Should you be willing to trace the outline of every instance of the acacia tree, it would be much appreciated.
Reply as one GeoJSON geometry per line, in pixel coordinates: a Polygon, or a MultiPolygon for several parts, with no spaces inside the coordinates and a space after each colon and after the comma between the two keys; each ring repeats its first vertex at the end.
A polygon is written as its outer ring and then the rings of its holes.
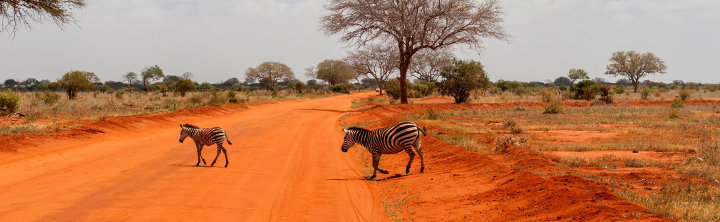
{"type": "Polygon", "coordinates": [[[411,75],[419,80],[427,82],[438,82],[439,77],[441,77],[441,73],[444,67],[448,66],[453,64],[454,56],[447,50],[429,50],[425,49],[427,50],[422,50],[417,53],[409,68],[411,75]]]}
{"type": "Polygon", "coordinates": [[[639,53],[632,51],[625,52],[621,51],[613,53],[609,61],[613,62],[605,68],[607,68],[606,74],[614,76],[620,76],[625,77],[630,80],[634,87],[634,92],[637,92],[640,81],[640,78],[644,77],[649,74],[657,73],[662,74],[666,73],[666,66],[663,61],[652,53],[648,52],[644,53],[639,53]]]}
{"type": "Polygon", "coordinates": [[[407,72],[415,53],[423,49],[437,50],[460,44],[473,46],[477,49],[481,48],[482,38],[494,38],[503,40],[508,39],[502,27],[501,6],[497,0],[487,0],[482,3],[478,3],[474,0],[405,0],[401,1],[393,0],[331,0],[326,7],[331,13],[321,18],[321,26],[327,35],[342,33],[341,41],[363,45],[376,40],[393,44],[397,47],[399,56],[398,65],[400,72],[401,103],[407,104],[407,72]]]}
{"type": "Polygon", "coordinates": [[[147,93],[149,90],[148,85],[149,85],[154,81],[161,79],[165,76],[161,68],[157,65],[153,65],[145,68],[141,71],[141,76],[145,90],[147,93]]]}
{"type": "Polygon", "coordinates": [[[570,69],[568,73],[568,76],[571,80],[571,86],[576,81],[579,79],[589,79],[589,75],[588,74],[585,70],[581,69],[577,69],[573,68],[574,69],[570,69]]]}
{"type": "Polygon", "coordinates": [[[323,80],[332,85],[340,83],[347,83],[348,81],[357,77],[355,70],[350,67],[346,62],[339,60],[325,60],[320,62],[315,69],[311,68],[306,69],[307,71],[306,76],[317,79],[323,80]]]}
{"type": "Polygon", "coordinates": [[[13,34],[17,30],[19,26],[24,26],[30,28],[32,22],[41,22],[42,20],[49,19],[53,20],[57,25],[62,26],[71,22],[74,20],[73,16],[70,12],[71,9],[76,8],[81,8],[85,6],[85,0],[0,0],[0,33],[10,29],[13,34]]]}
{"type": "Polygon", "coordinates": [[[91,90],[95,88],[94,82],[98,82],[99,78],[95,74],[91,72],[81,71],[71,71],[63,75],[63,76],[58,82],[60,87],[66,90],[67,95],[69,99],[74,99],[79,91],[91,90]]]}
{"type": "Polygon", "coordinates": [[[292,69],[288,66],[282,63],[276,62],[264,62],[255,68],[248,68],[245,74],[246,76],[246,82],[254,82],[255,80],[259,80],[260,84],[264,86],[273,91],[275,91],[274,86],[279,80],[284,78],[293,79],[295,78],[292,69]]]}
{"type": "Polygon", "coordinates": [[[389,77],[397,68],[398,58],[396,51],[389,45],[372,45],[354,52],[350,52],[348,56],[345,59],[350,66],[359,74],[372,76],[375,80],[379,89],[380,96],[382,95],[383,89],[383,83],[387,81],[389,77]]]}
{"type": "Polygon", "coordinates": [[[128,72],[127,74],[123,75],[122,79],[128,83],[128,87],[130,92],[134,92],[133,91],[132,83],[137,81],[138,80],[138,76],[136,73],[132,72],[128,72]]]}

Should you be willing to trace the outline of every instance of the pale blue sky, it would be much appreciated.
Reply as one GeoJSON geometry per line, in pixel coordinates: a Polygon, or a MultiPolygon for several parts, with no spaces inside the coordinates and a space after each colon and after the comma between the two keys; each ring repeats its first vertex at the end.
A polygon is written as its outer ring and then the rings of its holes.
{"type": "MultiPolygon", "coordinates": [[[[14,38],[6,34],[0,35],[0,82],[10,77],[21,81],[29,77],[54,80],[67,71],[74,69],[94,72],[103,80],[119,80],[122,75],[130,71],[138,72],[145,66],[158,64],[167,74],[179,75],[184,72],[194,72],[196,81],[218,82],[233,77],[243,79],[245,70],[264,61],[279,61],[287,64],[295,71],[296,77],[304,80],[304,69],[326,59],[341,59],[349,49],[337,41],[337,36],[326,37],[319,29],[318,18],[325,13],[322,0],[243,0],[239,1],[161,0],[137,0],[115,1],[88,0],[87,7],[76,12],[78,23],[62,30],[52,23],[35,24],[31,30],[21,29],[14,38]]],[[[512,37],[509,43],[490,39],[480,55],[469,49],[458,49],[457,54],[462,58],[479,60],[485,65],[491,79],[538,81],[555,78],[566,73],[569,68],[584,68],[594,77],[616,79],[602,74],[612,52],[622,50],[651,51],[664,60],[669,68],[667,74],[652,76],[648,79],[667,82],[675,79],[719,83],[720,72],[710,67],[720,59],[720,1],[712,0],[605,0],[508,0],[504,2],[505,28],[512,37]]]]}

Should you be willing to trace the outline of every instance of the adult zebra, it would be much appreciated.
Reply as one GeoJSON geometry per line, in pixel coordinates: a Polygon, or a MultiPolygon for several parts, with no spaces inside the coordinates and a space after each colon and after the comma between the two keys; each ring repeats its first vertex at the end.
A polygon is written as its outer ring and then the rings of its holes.
{"type": "Polygon", "coordinates": [[[227,167],[229,162],[227,156],[227,152],[223,145],[224,140],[227,140],[228,144],[232,145],[224,129],[218,127],[210,128],[200,128],[197,126],[189,124],[180,124],[181,129],[179,142],[182,143],[186,137],[192,138],[196,145],[197,151],[198,160],[195,166],[199,166],[200,161],[202,160],[203,164],[207,164],[201,154],[204,145],[208,145],[217,144],[217,153],[215,158],[211,164],[213,167],[220,153],[223,152],[226,160],[225,167],[227,167]]]}
{"type": "Polygon", "coordinates": [[[421,146],[421,133],[426,136],[426,131],[424,127],[421,129],[417,123],[409,121],[403,121],[388,127],[375,130],[369,130],[357,127],[352,127],[348,129],[344,129],[345,135],[341,150],[345,152],[356,143],[358,143],[365,147],[372,155],[374,171],[370,179],[375,178],[377,171],[388,175],[388,171],[379,168],[379,161],[382,154],[394,154],[404,150],[409,154],[409,160],[406,169],[406,174],[409,173],[410,168],[414,158],[415,154],[412,149],[413,146],[421,158],[421,166],[420,173],[424,172],[424,155],[421,146]]]}

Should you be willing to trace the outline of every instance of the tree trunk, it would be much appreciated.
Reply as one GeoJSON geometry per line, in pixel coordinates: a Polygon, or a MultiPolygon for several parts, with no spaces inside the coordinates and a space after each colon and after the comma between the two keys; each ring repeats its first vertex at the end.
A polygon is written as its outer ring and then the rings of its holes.
{"type": "Polygon", "coordinates": [[[144,79],[143,83],[145,90],[145,92],[149,92],[148,86],[147,85],[147,81],[145,80],[144,79]]]}
{"type": "Polygon", "coordinates": [[[638,89],[638,83],[633,82],[635,83],[633,83],[634,88],[634,92],[637,93],[638,89]]]}
{"type": "Polygon", "coordinates": [[[383,90],[382,83],[383,82],[379,81],[376,77],[376,81],[378,86],[379,91],[379,95],[382,95],[383,90]]]}
{"type": "Polygon", "coordinates": [[[406,104],[408,103],[407,94],[407,87],[406,80],[407,72],[410,62],[410,57],[406,55],[402,60],[401,62],[400,69],[400,76],[399,78],[401,90],[401,104],[406,104]]]}

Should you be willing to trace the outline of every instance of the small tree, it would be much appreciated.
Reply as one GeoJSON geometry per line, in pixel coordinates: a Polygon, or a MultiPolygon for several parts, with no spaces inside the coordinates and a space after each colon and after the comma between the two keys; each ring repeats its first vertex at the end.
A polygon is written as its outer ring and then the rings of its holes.
{"type": "Polygon", "coordinates": [[[634,92],[637,92],[640,79],[649,74],[657,73],[662,74],[666,73],[666,67],[663,61],[652,53],[649,52],[645,53],[639,53],[632,51],[625,52],[621,51],[613,53],[610,59],[611,64],[607,66],[607,71],[604,73],[609,75],[626,77],[633,84],[634,92]]]}
{"type": "Polygon", "coordinates": [[[584,80],[589,79],[588,73],[585,70],[581,69],[576,69],[572,68],[574,69],[570,69],[568,73],[568,76],[571,80],[571,85],[575,83],[574,82],[580,79],[584,80]]]}
{"type": "Polygon", "coordinates": [[[556,85],[561,86],[569,86],[573,85],[573,81],[570,78],[563,76],[557,78],[552,82],[556,85]]]}
{"type": "Polygon", "coordinates": [[[30,22],[39,22],[46,19],[51,19],[57,24],[61,26],[72,22],[74,18],[70,12],[71,8],[81,8],[85,6],[85,0],[0,0],[0,33],[9,30],[14,33],[18,28],[18,26],[25,26],[30,28],[30,22]]]}
{"type": "Polygon", "coordinates": [[[187,92],[194,90],[196,87],[194,83],[189,79],[180,79],[179,81],[174,84],[174,87],[177,92],[179,92],[182,97],[184,97],[185,96],[187,92]]]}
{"type": "Polygon", "coordinates": [[[147,91],[148,93],[149,89],[148,85],[152,84],[152,82],[162,79],[165,76],[161,68],[157,65],[155,65],[144,68],[141,73],[141,76],[146,93],[147,91]]]}
{"type": "Polygon", "coordinates": [[[92,72],[80,71],[71,71],[65,74],[64,74],[62,78],[57,81],[61,88],[65,89],[69,99],[74,99],[79,91],[83,91],[92,90],[96,87],[91,80],[95,80],[99,78],[92,72]]]}
{"type": "Polygon", "coordinates": [[[455,60],[453,65],[445,67],[441,73],[441,74],[444,79],[439,85],[441,94],[446,95],[450,95],[454,97],[457,104],[463,103],[467,103],[471,93],[477,89],[487,87],[489,84],[489,80],[485,72],[481,63],[476,61],[467,61],[455,60]]]}
{"type": "Polygon", "coordinates": [[[385,83],[393,72],[397,69],[397,65],[398,58],[397,54],[391,46],[372,45],[355,52],[350,52],[348,56],[345,59],[350,66],[358,73],[365,75],[371,76],[374,78],[379,90],[379,94],[382,95],[383,89],[383,83],[385,83]]]}
{"type": "Polygon", "coordinates": [[[350,80],[356,78],[357,74],[348,64],[343,61],[339,60],[325,60],[320,62],[315,69],[311,68],[307,70],[306,76],[312,78],[323,80],[327,82],[331,85],[334,85],[340,83],[346,83],[350,80]]]}
{"type": "Polygon", "coordinates": [[[8,79],[3,83],[5,84],[3,84],[5,88],[13,88],[15,86],[19,84],[16,80],[12,79],[8,79]]]}
{"type": "Polygon", "coordinates": [[[127,74],[123,75],[122,79],[126,82],[128,83],[128,87],[130,92],[133,92],[132,84],[138,80],[138,76],[136,73],[132,72],[128,72],[127,74]]]}
{"type": "Polygon", "coordinates": [[[282,63],[276,62],[264,62],[255,68],[250,68],[245,72],[247,82],[254,82],[258,79],[261,85],[275,92],[274,86],[278,81],[284,78],[293,79],[295,78],[292,69],[288,66],[282,63]]]}

